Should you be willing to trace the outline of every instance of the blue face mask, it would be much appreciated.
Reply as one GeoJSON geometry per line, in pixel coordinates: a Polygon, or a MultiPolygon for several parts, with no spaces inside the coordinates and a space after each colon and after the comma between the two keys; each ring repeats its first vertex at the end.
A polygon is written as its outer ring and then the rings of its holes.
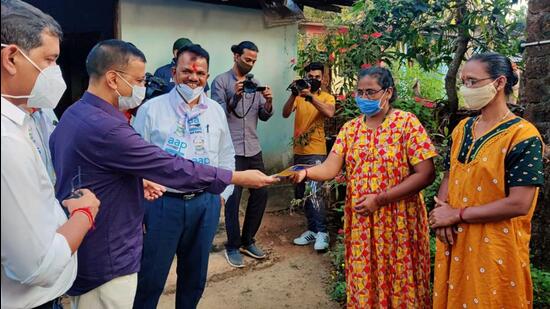
{"type": "Polygon", "coordinates": [[[377,114],[381,111],[382,107],[381,106],[381,99],[377,100],[372,100],[356,96],[355,101],[358,107],[362,114],[364,114],[368,117],[371,117],[377,114]]]}

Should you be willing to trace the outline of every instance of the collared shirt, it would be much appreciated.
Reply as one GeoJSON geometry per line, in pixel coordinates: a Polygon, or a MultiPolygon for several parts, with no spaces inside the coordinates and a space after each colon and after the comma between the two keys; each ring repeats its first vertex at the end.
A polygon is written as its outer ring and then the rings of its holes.
{"type": "MultiPolygon", "coordinates": [[[[294,102],[294,109],[296,113],[295,117],[294,144],[293,150],[295,155],[327,155],[324,125],[326,117],[311,103],[305,100],[306,99],[298,95],[294,102]]],[[[320,91],[312,96],[314,96],[318,100],[326,104],[335,105],[335,98],[330,94],[324,91],[320,91]]]]}
{"type": "MultiPolygon", "coordinates": [[[[146,140],[160,147],[164,145],[167,138],[173,134],[175,129],[175,125],[181,116],[177,114],[177,109],[187,105],[174,88],[170,93],[153,98],[142,105],[139,110],[133,123],[133,127],[146,140]]],[[[200,104],[205,104],[208,108],[198,116],[203,130],[206,134],[206,146],[211,165],[234,171],[235,167],[234,150],[229,129],[224,111],[218,103],[209,98],[203,93],[200,98],[201,102],[194,107],[194,109],[199,108],[200,104]]],[[[221,195],[226,201],[233,192],[233,185],[227,187],[221,195]]]]}
{"type": "MultiPolygon", "coordinates": [[[[230,70],[217,76],[212,83],[212,90],[211,95],[212,99],[220,103],[225,110],[227,117],[236,155],[240,156],[251,157],[258,154],[261,150],[257,132],[257,126],[258,120],[267,121],[273,114],[273,110],[269,111],[265,110],[265,104],[266,100],[260,92],[252,94],[243,94],[242,99],[235,103],[235,85],[238,80],[233,70],[230,70]]],[[[252,80],[259,85],[261,85],[257,79],[252,80]]]]}
{"type": "Polygon", "coordinates": [[[31,139],[36,147],[43,162],[47,170],[49,176],[53,184],[55,184],[56,179],[49,148],[49,138],[55,127],[58,121],[57,117],[52,109],[40,109],[30,113],[31,123],[30,121],[29,132],[31,139]]]}
{"type": "Polygon", "coordinates": [[[177,157],[172,156],[142,139],[128,123],[123,114],[116,108],[93,94],[86,92],[81,99],[67,109],[50,138],[50,147],[55,170],[57,177],[56,194],[59,199],[63,199],[70,195],[74,178],[80,169],[82,187],[91,189],[101,202],[101,207],[96,219],[96,229],[88,233],[79,249],[79,263],[77,279],[67,294],[74,296],[83,294],[117,277],[134,273],[139,270],[142,248],[142,224],[144,212],[143,178],[186,192],[201,190],[216,194],[220,193],[229,185],[232,175],[230,171],[199,164],[177,157]]]}
{"type": "Polygon", "coordinates": [[[28,134],[28,127],[31,120],[26,113],[2,97],[1,102],[1,259],[1,308],[29,308],[43,304],[65,293],[70,287],[76,277],[77,267],[76,254],[72,255],[68,242],[63,235],[57,233],[57,229],[68,220],[54,195],[54,189],[39,155],[28,134]]]}

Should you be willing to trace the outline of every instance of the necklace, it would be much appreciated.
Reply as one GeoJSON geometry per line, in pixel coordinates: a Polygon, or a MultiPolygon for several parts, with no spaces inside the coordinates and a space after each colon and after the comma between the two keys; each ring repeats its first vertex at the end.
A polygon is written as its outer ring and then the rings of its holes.
{"type": "MultiPolygon", "coordinates": [[[[475,134],[475,130],[479,121],[480,121],[482,117],[482,113],[476,120],[473,125],[472,128],[472,135],[474,143],[479,139],[475,134]]],[[[502,122],[505,119],[510,115],[511,111],[512,110],[508,110],[508,112],[499,120],[496,122],[498,123],[502,122]]]]}

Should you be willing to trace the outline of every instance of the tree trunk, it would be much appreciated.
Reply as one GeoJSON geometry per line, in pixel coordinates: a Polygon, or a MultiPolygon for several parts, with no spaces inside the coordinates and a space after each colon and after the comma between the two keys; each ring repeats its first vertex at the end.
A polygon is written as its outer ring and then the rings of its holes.
{"type": "MultiPolygon", "coordinates": [[[[523,55],[525,63],[525,70],[522,76],[520,92],[520,104],[526,106],[525,117],[536,125],[542,136],[547,148],[550,143],[550,45],[527,47],[523,55]]],[[[545,177],[545,185],[541,188],[537,207],[534,212],[532,219],[532,236],[530,246],[530,252],[533,256],[532,263],[539,268],[550,271],[550,260],[548,256],[550,249],[550,155],[546,152],[544,173],[545,177]]],[[[543,0],[539,1],[529,1],[528,6],[526,42],[534,42],[550,39],[550,33],[544,30],[549,28],[547,24],[550,19],[550,0],[543,0]]]]}
{"type": "Polygon", "coordinates": [[[445,77],[445,87],[448,100],[450,116],[450,129],[454,128],[456,115],[458,110],[458,98],[456,86],[457,74],[468,48],[468,44],[470,40],[470,36],[466,27],[461,25],[467,12],[466,1],[462,0],[457,2],[456,15],[455,19],[456,23],[459,28],[454,55],[445,77]]]}

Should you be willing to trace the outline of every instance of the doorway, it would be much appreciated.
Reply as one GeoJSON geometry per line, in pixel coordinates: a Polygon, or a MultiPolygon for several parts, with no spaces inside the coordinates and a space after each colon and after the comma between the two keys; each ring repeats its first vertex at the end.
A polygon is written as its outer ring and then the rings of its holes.
{"type": "Polygon", "coordinates": [[[63,0],[26,0],[27,2],[53,17],[60,24],[64,35],[60,46],[61,52],[58,60],[67,88],[54,112],[60,117],[66,109],[80,98],[87,88],[88,84],[88,76],[85,66],[86,57],[93,46],[99,41],[119,37],[119,0],[85,1],[63,0]]]}

